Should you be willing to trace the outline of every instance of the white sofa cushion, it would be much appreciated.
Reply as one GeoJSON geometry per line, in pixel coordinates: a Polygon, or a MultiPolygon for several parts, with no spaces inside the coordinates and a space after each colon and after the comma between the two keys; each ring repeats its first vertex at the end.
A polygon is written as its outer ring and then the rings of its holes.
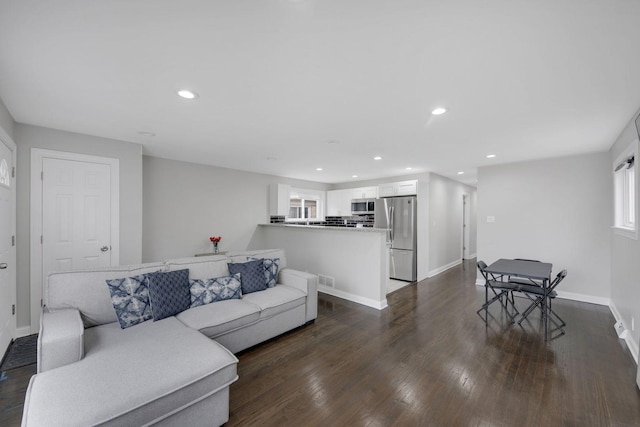
{"type": "Polygon", "coordinates": [[[247,302],[243,298],[220,301],[201,306],[193,307],[175,316],[187,326],[200,332],[210,338],[215,338],[217,335],[241,328],[249,324],[257,322],[260,318],[260,307],[247,302]]]}
{"type": "Polygon", "coordinates": [[[236,368],[238,360],[225,348],[184,325],[173,317],[154,322],[149,321],[124,330],[120,328],[117,322],[87,329],[85,333],[86,352],[84,359],[72,364],[38,374],[32,378],[26,398],[22,425],[37,426],[63,425],[68,426],[109,425],[147,425],[189,405],[227,386],[237,379],[236,368]]]}
{"type": "Polygon", "coordinates": [[[291,309],[297,306],[305,304],[306,294],[295,288],[285,285],[279,285],[262,291],[249,294],[243,296],[243,300],[256,305],[261,308],[260,317],[262,319],[267,318],[291,309]]]}
{"type": "Polygon", "coordinates": [[[203,280],[220,277],[230,276],[227,264],[229,262],[229,258],[224,255],[213,255],[215,256],[193,257],[169,260],[165,261],[168,271],[180,270],[185,268],[189,269],[189,280],[199,279],[203,280]]]}
{"type": "Polygon", "coordinates": [[[115,322],[117,318],[111,301],[111,297],[106,280],[130,277],[166,269],[163,263],[150,263],[141,265],[110,267],[97,270],[87,270],[67,272],[55,272],[49,274],[43,293],[43,303],[51,311],[74,308],[79,310],[85,327],[95,326],[115,322]]]}

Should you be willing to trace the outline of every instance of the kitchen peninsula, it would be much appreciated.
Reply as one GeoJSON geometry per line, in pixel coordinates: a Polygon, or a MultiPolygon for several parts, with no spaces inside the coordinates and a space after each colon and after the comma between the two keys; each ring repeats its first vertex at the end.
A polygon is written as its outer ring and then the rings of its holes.
{"type": "Polygon", "coordinates": [[[381,310],[387,307],[386,294],[386,283],[389,276],[389,250],[386,240],[387,229],[325,226],[321,225],[263,224],[259,224],[256,237],[262,247],[283,248],[287,255],[287,266],[319,275],[319,291],[381,310]]]}

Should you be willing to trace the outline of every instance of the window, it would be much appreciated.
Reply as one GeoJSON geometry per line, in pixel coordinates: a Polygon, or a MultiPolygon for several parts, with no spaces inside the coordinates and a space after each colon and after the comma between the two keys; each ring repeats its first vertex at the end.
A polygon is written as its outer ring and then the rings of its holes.
{"type": "Polygon", "coordinates": [[[309,218],[317,219],[317,206],[318,202],[315,200],[308,200],[297,198],[293,199],[293,197],[290,201],[289,218],[294,219],[311,219],[309,218]]]}
{"type": "Polygon", "coordinates": [[[637,141],[634,141],[629,148],[618,157],[614,163],[614,189],[615,217],[614,230],[618,234],[637,239],[637,201],[635,164],[635,160],[637,156],[637,141]]]}
{"type": "Polygon", "coordinates": [[[321,221],[323,217],[322,206],[322,201],[324,198],[324,191],[297,189],[292,189],[290,199],[289,212],[288,221],[313,220],[321,221]]]}

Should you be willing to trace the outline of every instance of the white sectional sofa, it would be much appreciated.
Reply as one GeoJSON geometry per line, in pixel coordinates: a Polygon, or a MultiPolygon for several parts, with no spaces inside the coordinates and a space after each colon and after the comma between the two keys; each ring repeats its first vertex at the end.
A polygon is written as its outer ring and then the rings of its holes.
{"type": "Polygon", "coordinates": [[[260,250],[205,257],[178,259],[164,262],[109,268],[103,270],[51,273],[43,288],[44,304],[38,341],[38,373],[32,377],[26,395],[22,423],[24,427],[61,425],[70,426],[134,426],[144,425],[217,426],[227,422],[229,415],[229,385],[237,380],[236,367],[239,360],[232,354],[315,320],[317,312],[317,276],[287,268],[283,250],[260,250]],[[189,279],[207,279],[229,275],[228,262],[245,262],[248,257],[280,259],[277,286],[244,295],[241,299],[230,299],[190,308],[176,315],[156,321],[149,320],[121,330],[105,280],[129,277],[159,271],[189,270],[189,279]]]}

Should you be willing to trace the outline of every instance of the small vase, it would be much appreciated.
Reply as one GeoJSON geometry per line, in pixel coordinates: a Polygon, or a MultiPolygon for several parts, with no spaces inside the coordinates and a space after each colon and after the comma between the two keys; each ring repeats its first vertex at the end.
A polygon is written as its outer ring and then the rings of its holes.
{"type": "Polygon", "coordinates": [[[216,255],[219,251],[218,246],[218,242],[213,242],[214,252],[216,255]]]}

